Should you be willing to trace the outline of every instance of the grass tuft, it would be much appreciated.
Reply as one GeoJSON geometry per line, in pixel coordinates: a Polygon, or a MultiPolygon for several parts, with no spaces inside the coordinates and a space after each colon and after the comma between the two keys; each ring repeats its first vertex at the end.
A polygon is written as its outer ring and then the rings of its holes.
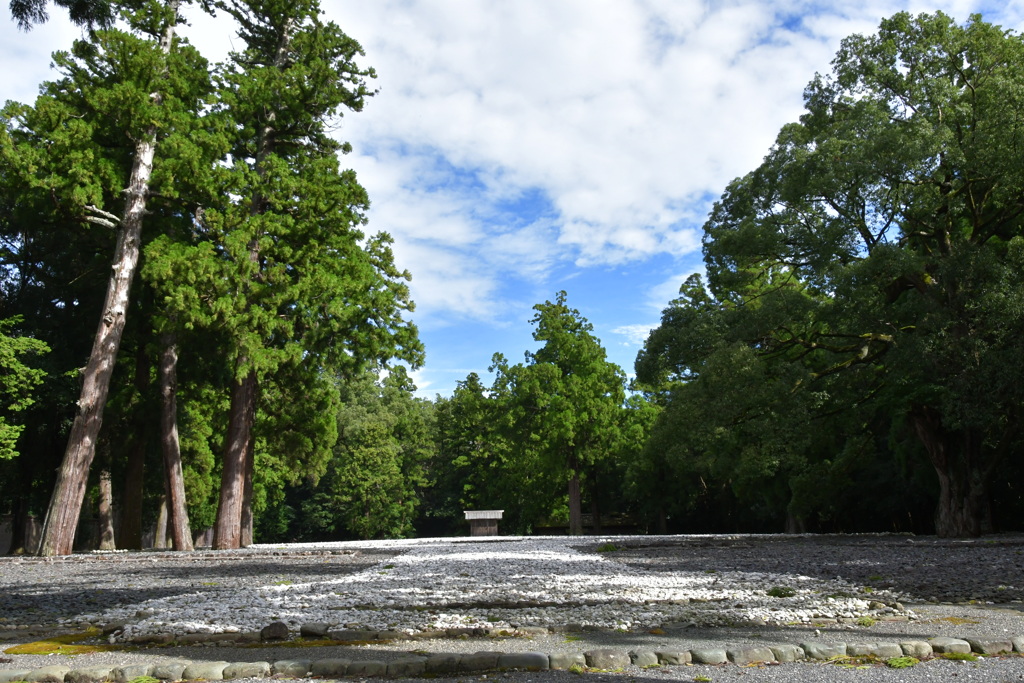
{"type": "Polygon", "coordinates": [[[903,669],[912,667],[920,663],[920,660],[911,656],[905,656],[887,659],[885,663],[887,667],[895,669],[903,669]]]}
{"type": "Polygon", "coordinates": [[[959,661],[974,662],[978,661],[978,657],[972,653],[968,653],[948,652],[937,655],[938,658],[954,661],[959,661]]]}

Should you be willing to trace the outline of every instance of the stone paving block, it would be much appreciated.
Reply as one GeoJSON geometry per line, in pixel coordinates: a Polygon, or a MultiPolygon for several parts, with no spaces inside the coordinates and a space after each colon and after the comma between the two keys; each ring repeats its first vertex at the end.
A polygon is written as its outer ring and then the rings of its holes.
{"type": "Polygon", "coordinates": [[[628,653],[632,664],[639,667],[647,667],[658,666],[660,663],[657,654],[652,651],[633,651],[628,653]]]}
{"type": "Polygon", "coordinates": [[[874,643],[870,653],[884,660],[903,656],[903,650],[899,644],[891,643],[874,643]]]}
{"type": "Polygon", "coordinates": [[[300,626],[300,636],[306,638],[313,638],[315,639],[326,638],[332,624],[322,623],[307,623],[300,626]]]}
{"type": "Polygon", "coordinates": [[[793,662],[805,659],[807,655],[800,646],[789,643],[769,646],[777,662],[793,662]]]}
{"type": "Polygon", "coordinates": [[[52,665],[31,670],[24,680],[30,683],[63,683],[65,675],[70,671],[70,667],[58,665],[52,665]]]}
{"type": "Polygon", "coordinates": [[[549,629],[545,627],[533,626],[522,626],[514,629],[515,635],[522,636],[529,636],[546,635],[550,633],[549,629]]]}
{"type": "Polygon", "coordinates": [[[683,651],[656,651],[656,655],[660,664],[667,665],[676,666],[688,664],[692,662],[690,651],[685,650],[683,651]]]}
{"type": "Polygon", "coordinates": [[[112,679],[117,683],[126,683],[137,678],[152,676],[153,665],[147,664],[135,664],[133,665],[127,665],[116,667],[112,670],[112,679]]]}
{"type": "Polygon", "coordinates": [[[73,669],[66,674],[64,679],[65,683],[102,683],[113,680],[112,667],[97,666],[78,669],[73,669]]]}
{"type": "Polygon", "coordinates": [[[288,640],[290,636],[290,630],[286,623],[280,621],[276,621],[267,625],[261,629],[260,634],[261,640],[266,641],[279,641],[288,640]]]}
{"type": "Polygon", "coordinates": [[[1015,651],[1020,653],[1024,653],[1024,637],[1020,636],[1017,636],[1011,639],[1015,651]]]}
{"type": "Polygon", "coordinates": [[[847,655],[847,647],[845,643],[833,643],[805,642],[800,644],[808,659],[821,660],[826,660],[847,655]]]}
{"type": "Polygon", "coordinates": [[[534,671],[539,671],[548,670],[550,666],[549,656],[545,653],[539,652],[520,652],[518,653],[503,653],[498,660],[498,668],[503,669],[520,669],[534,671]]]}
{"type": "Polygon", "coordinates": [[[478,633],[479,629],[469,628],[453,628],[444,630],[446,637],[456,638],[465,637],[473,637],[479,634],[478,633]]]}
{"type": "Polygon", "coordinates": [[[552,670],[567,670],[574,666],[586,667],[586,656],[582,653],[553,653],[549,655],[549,665],[552,670]]]}
{"type": "Polygon", "coordinates": [[[332,658],[313,661],[310,666],[310,674],[315,677],[325,677],[346,676],[351,660],[343,658],[332,658]]]}
{"type": "Polygon", "coordinates": [[[411,640],[410,636],[404,632],[392,630],[384,630],[376,633],[373,639],[378,640],[386,640],[390,641],[399,640],[411,640]]]}
{"type": "Polygon", "coordinates": [[[388,663],[386,675],[389,677],[402,678],[421,676],[426,672],[426,657],[415,656],[398,659],[388,663]]]}
{"type": "Polygon", "coordinates": [[[708,664],[722,664],[728,661],[728,656],[725,649],[713,648],[703,648],[699,649],[690,649],[691,658],[693,663],[708,664]]]}
{"type": "Polygon", "coordinates": [[[754,647],[749,647],[731,648],[727,650],[727,659],[737,665],[742,666],[759,662],[775,662],[774,654],[769,647],[761,646],[754,647]]]}
{"type": "Polygon", "coordinates": [[[376,640],[377,632],[366,630],[334,629],[328,631],[328,637],[334,640],[348,642],[362,642],[376,640]]]}
{"type": "Polygon", "coordinates": [[[971,645],[967,641],[948,637],[933,638],[928,641],[935,653],[971,653],[971,645]]]}
{"type": "Polygon", "coordinates": [[[926,641],[915,640],[911,641],[901,641],[899,644],[904,656],[909,656],[921,659],[929,657],[933,654],[932,646],[926,641]]]}
{"type": "Polygon", "coordinates": [[[184,680],[223,680],[223,673],[229,663],[225,661],[215,661],[213,662],[193,662],[186,666],[181,677],[184,680]]]}
{"type": "Polygon", "coordinates": [[[271,673],[271,666],[269,662],[261,661],[255,662],[237,662],[231,663],[223,670],[223,678],[226,680],[244,678],[263,678],[268,677],[271,673]]]}
{"type": "Polygon", "coordinates": [[[498,652],[481,652],[462,655],[459,665],[458,670],[464,672],[492,670],[497,668],[499,656],[502,654],[498,652]]]}
{"type": "Polygon", "coordinates": [[[967,640],[971,647],[972,651],[979,654],[988,655],[1004,654],[1014,651],[1013,643],[1008,639],[982,639],[968,638],[967,640]]]}
{"type": "Polygon", "coordinates": [[[276,675],[280,675],[288,677],[303,678],[309,674],[312,662],[308,659],[295,659],[291,660],[279,660],[273,663],[272,668],[272,673],[276,675]]]}
{"type": "Polygon", "coordinates": [[[24,681],[31,672],[29,669],[12,669],[10,670],[4,669],[0,671],[0,683],[11,683],[15,681],[24,681]]]}
{"type": "Polygon", "coordinates": [[[601,648],[585,652],[586,665],[591,668],[609,670],[620,669],[629,666],[631,662],[629,656],[626,652],[609,648],[601,648]]]}
{"type": "Polygon", "coordinates": [[[875,644],[871,643],[847,643],[846,655],[853,657],[871,655],[875,644]]]}
{"type": "Polygon", "coordinates": [[[458,671],[461,658],[460,654],[448,653],[436,653],[429,656],[426,663],[426,671],[428,674],[433,673],[454,673],[458,671]]]}
{"type": "Polygon", "coordinates": [[[182,675],[189,662],[180,661],[178,662],[170,662],[154,665],[151,674],[155,678],[160,680],[177,681],[182,679],[182,675]]]}
{"type": "Polygon", "coordinates": [[[443,630],[428,630],[422,631],[413,634],[412,639],[417,640],[424,640],[437,639],[446,637],[446,632],[443,630]]]}
{"type": "Polygon", "coordinates": [[[353,660],[349,665],[347,671],[347,676],[379,677],[387,675],[387,662],[376,660],[353,660]]]}

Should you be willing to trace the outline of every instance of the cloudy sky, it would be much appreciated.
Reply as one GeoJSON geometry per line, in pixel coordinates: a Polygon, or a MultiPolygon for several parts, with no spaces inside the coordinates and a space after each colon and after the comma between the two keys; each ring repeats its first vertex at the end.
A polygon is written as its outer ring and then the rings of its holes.
{"type": "MultiPolygon", "coordinates": [[[[569,302],[592,323],[610,358],[629,373],[644,338],[687,275],[701,269],[700,229],[711,205],[730,180],[757,166],[783,124],[800,116],[802,89],[816,72],[825,72],[843,36],[874,31],[880,19],[901,10],[928,12],[940,9],[963,22],[974,11],[1014,32],[1024,29],[1024,0],[840,1],[768,0],[323,0],[325,13],[365,46],[364,63],[377,69],[379,93],[360,114],[346,117],[337,134],[355,146],[346,163],[356,169],[372,200],[371,229],[393,234],[398,265],[411,271],[416,321],[427,351],[427,363],[415,376],[423,396],[446,395],[471,371],[485,376],[492,354],[499,351],[515,362],[536,345],[531,338],[531,307],[565,289],[569,302]]],[[[54,8],[50,22],[28,33],[18,32],[10,20],[0,22],[0,99],[32,100],[38,84],[48,77],[49,53],[68,46],[78,33],[54,8]]],[[[213,61],[232,48],[230,27],[197,16],[184,32],[213,61]]]]}

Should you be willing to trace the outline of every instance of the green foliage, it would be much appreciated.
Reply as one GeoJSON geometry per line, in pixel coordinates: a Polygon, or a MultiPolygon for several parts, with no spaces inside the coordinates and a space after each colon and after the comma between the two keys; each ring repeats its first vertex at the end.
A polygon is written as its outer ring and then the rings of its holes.
{"type": "MultiPolygon", "coordinates": [[[[726,490],[751,512],[761,508],[781,522],[782,512],[829,515],[827,494],[814,497],[812,468],[836,481],[824,491],[855,490],[841,474],[870,479],[887,468],[898,473],[923,455],[930,459],[940,484],[937,529],[943,535],[977,534],[986,512],[988,483],[1001,459],[1019,443],[1015,416],[1024,398],[1014,360],[1022,351],[1021,201],[1024,173],[1011,159],[1024,130],[1019,113],[1024,107],[1024,42],[974,17],[962,27],[941,13],[913,17],[904,13],[883,21],[876,36],[853,36],[842,42],[830,76],[818,76],[805,90],[806,114],[784,128],[761,166],[730,184],[704,226],[708,290],[696,276],[686,282],[637,360],[638,378],[666,404],[649,449],[666,449],[675,466],[696,475],[711,490],[726,490]]],[[[906,515],[897,492],[884,516],[906,515]]],[[[695,502],[706,492],[688,491],[695,502]]]]}
{"type": "MultiPolygon", "coordinates": [[[[324,465],[323,477],[314,471],[306,471],[305,480],[288,482],[284,488],[285,495],[271,502],[269,513],[277,528],[261,525],[261,537],[271,540],[280,539],[394,538],[411,535],[422,489],[428,484],[424,463],[433,453],[433,408],[430,402],[415,398],[412,393],[415,389],[403,368],[398,366],[381,382],[374,374],[367,373],[340,386],[339,403],[327,413],[337,431],[338,440],[324,465]]],[[[270,468],[274,471],[289,471],[285,468],[270,468]]]]}
{"type": "Polygon", "coordinates": [[[767,590],[766,594],[772,597],[786,598],[795,596],[797,592],[794,588],[786,586],[776,586],[767,590]]]}
{"type": "Polygon", "coordinates": [[[42,382],[45,375],[44,371],[24,364],[23,359],[28,356],[46,353],[50,348],[40,340],[27,337],[13,337],[8,335],[21,320],[14,318],[0,321],[0,383],[0,460],[9,459],[17,455],[16,445],[24,426],[13,422],[16,413],[23,411],[34,403],[33,390],[42,382]]]}
{"type": "MultiPolygon", "coordinates": [[[[554,302],[547,301],[534,307],[534,339],[545,344],[535,352],[527,352],[525,364],[509,366],[500,358],[496,359],[495,368],[498,374],[492,391],[501,405],[501,424],[514,450],[514,459],[535,459],[537,471],[569,486],[570,528],[580,514],[580,499],[573,492],[579,490],[583,476],[593,476],[599,463],[610,456],[619,439],[620,413],[625,397],[624,377],[621,369],[606,360],[605,351],[592,333],[593,328],[577,310],[568,308],[565,291],[559,292],[554,302]]],[[[578,529],[569,528],[571,533],[579,533],[578,529]]]]}

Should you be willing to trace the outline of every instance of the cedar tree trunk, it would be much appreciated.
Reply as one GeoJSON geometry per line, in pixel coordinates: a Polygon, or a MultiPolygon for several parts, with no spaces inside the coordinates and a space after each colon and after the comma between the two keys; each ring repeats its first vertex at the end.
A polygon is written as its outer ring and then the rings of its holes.
{"type": "MultiPolygon", "coordinates": [[[[139,259],[142,224],[145,213],[156,146],[156,127],[152,126],[136,144],[129,184],[125,191],[127,199],[118,234],[107,292],[90,357],[83,373],[83,382],[77,411],[45,520],[39,552],[41,556],[66,555],[71,554],[97,438],[100,430],[111,377],[123,331],[131,286],[139,259]]],[[[175,29],[173,20],[166,28],[160,44],[165,56],[169,53],[175,29]]],[[[176,15],[178,0],[168,0],[168,6],[176,15]]],[[[152,96],[159,99],[158,92],[152,96]]]]}
{"type": "Polygon", "coordinates": [[[168,333],[161,336],[162,348],[159,369],[161,404],[161,415],[160,420],[161,440],[169,518],[169,527],[173,548],[179,551],[194,550],[187,511],[177,421],[177,410],[176,399],[177,379],[176,372],[178,357],[175,335],[168,333]]]}
{"type": "MultiPolygon", "coordinates": [[[[122,499],[120,534],[120,548],[137,550],[142,548],[142,515],[144,480],[144,467],[148,432],[148,412],[140,405],[132,422],[133,428],[132,440],[128,450],[122,499]]],[[[150,381],[150,362],[144,343],[140,344],[136,354],[135,385],[136,391],[141,398],[149,395],[150,381]]]]}
{"type": "Polygon", "coordinates": [[[112,506],[112,487],[110,470],[105,468],[100,472],[99,483],[99,504],[98,511],[99,533],[98,550],[116,550],[112,506]]]}
{"type": "Polygon", "coordinates": [[[580,477],[578,465],[578,460],[575,454],[572,454],[569,459],[569,464],[570,478],[568,482],[569,524],[569,535],[583,535],[580,477]]]}
{"type": "Polygon", "coordinates": [[[229,421],[225,445],[218,511],[214,529],[213,549],[232,549],[241,547],[241,528],[246,462],[254,419],[258,381],[255,369],[244,378],[234,383],[232,388],[229,421]]]}

